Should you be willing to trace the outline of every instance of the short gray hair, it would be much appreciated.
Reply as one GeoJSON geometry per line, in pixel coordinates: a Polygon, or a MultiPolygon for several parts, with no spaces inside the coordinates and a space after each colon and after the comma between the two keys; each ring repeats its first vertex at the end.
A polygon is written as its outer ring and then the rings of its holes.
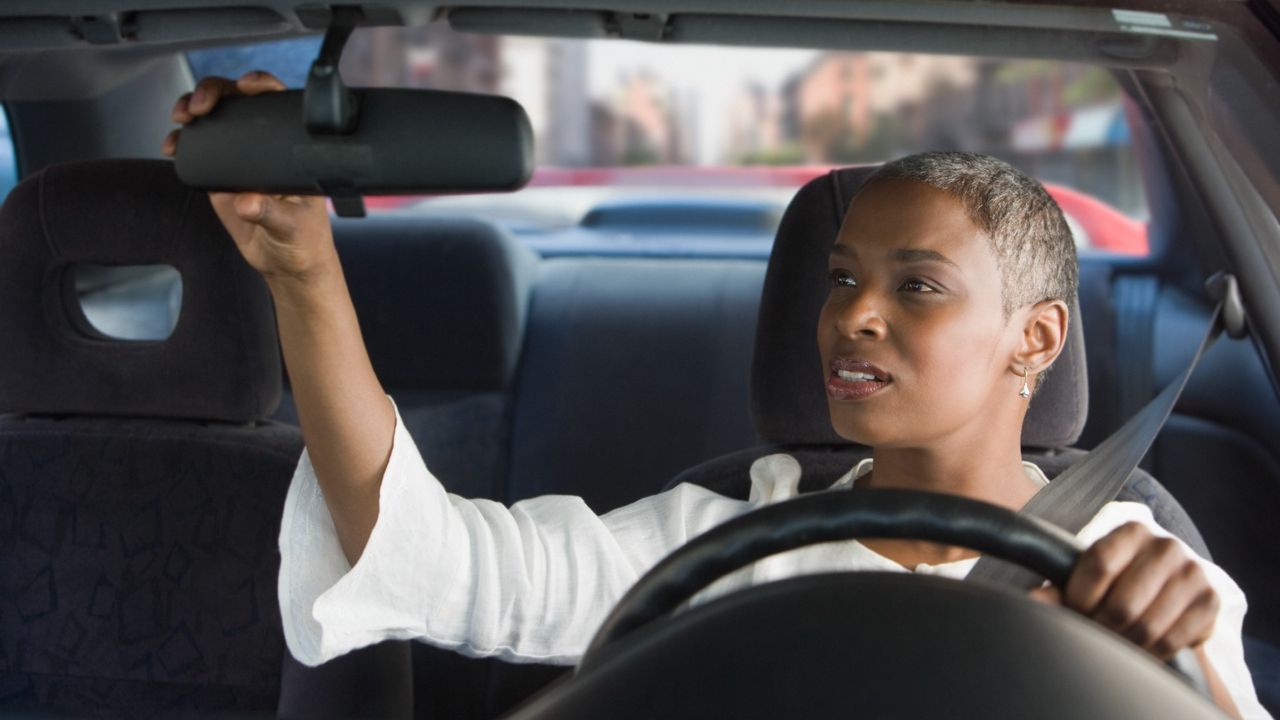
{"type": "Polygon", "coordinates": [[[1077,296],[1078,262],[1073,237],[1059,206],[1039,182],[1005,162],[994,157],[968,152],[927,152],[908,156],[886,163],[868,179],[867,184],[880,180],[898,179],[919,182],[947,192],[962,203],[971,221],[988,236],[1001,274],[1003,306],[1006,318],[1017,308],[1047,300],[1061,300],[1070,307],[1077,296]]]}

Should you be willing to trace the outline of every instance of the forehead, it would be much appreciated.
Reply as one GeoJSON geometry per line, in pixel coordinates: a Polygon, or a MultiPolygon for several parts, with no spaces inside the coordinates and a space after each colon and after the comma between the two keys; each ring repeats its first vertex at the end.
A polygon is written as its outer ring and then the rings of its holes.
{"type": "Polygon", "coordinates": [[[994,259],[986,233],[974,224],[960,201],[946,192],[919,182],[894,179],[876,181],[862,188],[854,198],[844,219],[835,244],[855,250],[859,256],[906,249],[930,250],[941,253],[955,262],[994,259]]]}

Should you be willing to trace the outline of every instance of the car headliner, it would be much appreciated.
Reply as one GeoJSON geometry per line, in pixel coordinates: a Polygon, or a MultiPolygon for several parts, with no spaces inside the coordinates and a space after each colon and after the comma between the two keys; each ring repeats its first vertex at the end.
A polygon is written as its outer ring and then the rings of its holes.
{"type": "MultiPolygon", "coordinates": [[[[1129,65],[1140,55],[1142,64],[1171,62],[1173,58],[1161,50],[1165,39],[1136,38],[1148,52],[1109,52],[1094,44],[1084,47],[1061,34],[1072,31],[1123,39],[1112,4],[1095,0],[1071,0],[1051,4],[1011,0],[989,2],[872,0],[865,2],[832,2],[824,0],[764,0],[748,3],[726,0],[675,2],[668,0],[607,0],[584,7],[581,0],[453,0],[445,4],[410,0],[385,0],[375,3],[349,2],[365,7],[369,24],[421,25],[445,15],[462,31],[690,42],[821,47],[902,48],[906,43],[923,52],[957,52],[963,46],[989,55],[1090,56],[1095,63],[1129,65]],[[831,25],[829,21],[858,21],[858,27],[831,25]],[[999,34],[1010,27],[1025,31],[1013,36],[999,34]]],[[[322,30],[330,15],[322,4],[299,5],[288,0],[259,0],[249,7],[241,0],[11,0],[0,5],[0,45],[10,52],[22,50],[189,45],[218,40],[284,37],[322,30]]],[[[1193,15],[1208,14],[1226,5],[1243,5],[1247,0],[1223,3],[1200,0],[1128,0],[1126,9],[1193,15]]]]}

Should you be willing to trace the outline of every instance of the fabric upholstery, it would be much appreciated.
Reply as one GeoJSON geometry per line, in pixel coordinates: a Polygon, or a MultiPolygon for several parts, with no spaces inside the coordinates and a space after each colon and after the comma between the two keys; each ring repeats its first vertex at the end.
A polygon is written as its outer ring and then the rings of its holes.
{"type": "Polygon", "coordinates": [[[283,641],[276,592],[279,561],[277,538],[286,490],[302,446],[298,429],[263,421],[279,399],[280,363],[270,298],[260,278],[243,261],[202,195],[184,189],[166,162],[120,160],[51,167],[18,186],[0,213],[0,331],[10,351],[0,356],[0,418],[0,706],[7,710],[51,712],[72,716],[145,717],[219,713],[270,713],[278,696],[283,641]],[[92,336],[67,291],[67,269],[77,261],[104,264],[170,264],[183,276],[184,300],[177,328],[167,342],[135,343],[92,336]]]}
{"type": "Polygon", "coordinates": [[[213,431],[201,424],[179,421],[111,419],[28,419],[9,416],[0,422],[0,707],[142,718],[187,710],[272,710],[275,706],[283,641],[275,592],[279,563],[275,545],[287,481],[301,449],[297,432],[284,426],[226,427],[213,431]]]}
{"type": "Polygon", "coordinates": [[[280,399],[279,353],[269,295],[260,276],[246,264],[214,214],[205,195],[180,185],[168,161],[112,160],[52,166],[21,182],[0,209],[0,335],[23,351],[0,353],[0,412],[54,415],[87,414],[248,422],[270,416],[280,399]],[[104,338],[87,323],[75,297],[72,268],[79,263],[110,265],[172,265],[183,277],[183,304],[172,336],[162,341],[121,342],[104,338]],[[150,188],[145,203],[135,194],[138,187],[150,188]],[[226,362],[207,362],[213,356],[226,362]]]}
{"type": "Polygon", "coordinates": [[[375,371],[386,388],[419,391],[505,391],[514,375],[524,334],[527,301],[536,270],[537,256],[494,225],[472,220],[436,220],[407,224],[389,217],[335,223],[335,238],[375,371]]]}
{"type": "MultiPolygon", "coordinates": [[[[763,289],[752,371],[751,408],[757,434],[767,442],[781,444],[837,444],[846,442],[837,435],[829,423],[820,357],[814,340],[817,319],[828,292],[827,259],[850,200],[875,167],[839,169],[806,184],[793,199],[780,224],[763,289]]],[[[1033,398],[1023,429],[1024,447],[1054,448],[1071,446],[1079,436],[1088,413],[1086,364],[1079,309],[1072,308],[1072,323],[1066,347],[1033,398]]]]}
{"type": "Polygon", "coordinates": [[[749,359],[764,266],[758,261],[724,260],[546,259],[533,296],[526,347],[517,383],[508,502],[548,493],[580,495],[596,511],[603,512],[659,490],[678,471],[705,459],[756,443],[748,414],[749,359]]]}
{"type": "MultiPolygon", "coordinates": [[[[505,492],[511,418],[511,388],[522,345],[530,292],[537,270],[537,256],[498,227],[471,220],[383,216],[335,223],[335,240],[371,361],[385,390],[394,398],[406,426],[435,474],[450,491],[463,496],[502,499],[505,492]]],[[[275,419],[297,425],[296,410],[287,391],[275,419]]]]}
{"type": "Polygon", "coordinates": [[[406,426],[436,475],[451,492],[467,497],[502,499],[508,467],[512,386],[523,343],[530,293],[537,271],[537,255],[496,226],[475,220],[413,218],[411,222],[389,216],[337,223],[334,236],[372,362],[383,386],[396,400],[406,426]]]}
{"type": "Polygon", "coordinates": [[[1215,552],[1216,560],[1244,590],[1251,609],[1244,621],[1245,632],[1280,648],[1280,622],[1274,609],[1280,607],[1280,579],[1274,570],[1280,563],[1280,548],[1270,539],[1275,533],[1274,508],[1280,507],[1280,489],[1275,482],[1280,470],[1266,445],[1228,425],[1176,412],[1169,419],[1151,454],[1154,472],[1160,475],[1186,506],[1215,552]]]}

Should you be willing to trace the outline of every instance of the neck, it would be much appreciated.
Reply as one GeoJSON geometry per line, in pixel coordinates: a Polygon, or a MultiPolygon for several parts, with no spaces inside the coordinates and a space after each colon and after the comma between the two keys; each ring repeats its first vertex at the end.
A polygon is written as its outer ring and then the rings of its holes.
{"type": "MultiPolygon", "coordinates": [[[[873,455],[874,463],[872,473],[858,480],[857,487],[907,489],[958,495],[986,502],[1013,510],[1019,510],[1040,488],[1026,476],[1018,443],[998,443],[996,438],[1009,437],[1009,433],[987,432],[971,438],[962,438],[926,447],[896,448],[876,448],[873,455]]],[[[863,544],[909,569],[922,562],[933,565],[976,556],[975,551],[912,540],[867,540],[863,544]]]]}
{"type": "Polygon", "coordinates": [[[987,415],[985,424],[973,423],[944,437],[907,447],[876,447],[873,454],[874,464],[872,475],[858,482],[860,486],[919,490],[958,495],[1017,510],[1040,488],[1027,477],[1023,466],[1020,448],[1022,416],[1013,412],[987,415]]]}
{"type": "Polygon", "coordinates": [[[875,450],[873,472],[858,483],[864,487],[908,489],[957,495],[986,502],[1016,511],[1022,507],[1039,488],[1026,476],[1019,448],[997,454],[970,451],[965,453],[942,452],[929,448],[879,448],[875,450]]]}

